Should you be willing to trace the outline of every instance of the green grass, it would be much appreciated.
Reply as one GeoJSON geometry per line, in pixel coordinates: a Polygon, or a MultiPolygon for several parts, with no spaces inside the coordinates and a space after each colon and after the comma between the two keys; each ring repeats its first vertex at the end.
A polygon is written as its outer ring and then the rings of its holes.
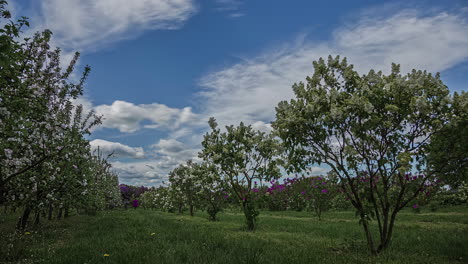
{"type": "Polygon", "coordinates": [[[240,212],[227,212],[220,214],[221,222],[209,222],[204,213],[197,213],[195,217],[173,214],[150,210],[118,210],[102,212],[96,216],[74,216],[61,221],[45,221],[41,228],[29,235],[10,237],[14,224],[14,218],[9,216],[0,221],[0,235],[5,238],[0,246],[5,247],[13,240],[19,263],[201,263],[396,263],[468,263],[468,207],[458,207],[436,212],[424,212],[415,214],[408,210],[399,215],[393,243],[389,249],[377,257],[368,256],[362,230],[352,211],[334,212],[325,213],[321,222],[306,212],[261,212],[258,228],[255,232],[247,232],[242,229],[244,218],[240,212]]]}

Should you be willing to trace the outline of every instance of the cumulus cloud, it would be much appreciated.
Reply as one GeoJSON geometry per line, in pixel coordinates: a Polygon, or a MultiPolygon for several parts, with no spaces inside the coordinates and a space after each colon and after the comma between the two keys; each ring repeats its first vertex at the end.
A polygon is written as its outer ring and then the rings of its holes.
{"type": "Polygon", "coordinates": [[[273,128],[272,128],[271,124],[266,124],[266,123],[262,121],[258,121],[254,123],[253,122],[252,127],[253,129],[258,130],[262,132],[268,133],[272,132],[273,128]]]}
{"type": "Polygon", "coordinates": [[[163,158],[171,165],[171,160],[175,164],[181,163],[186,161],[190,159],[194,160],[198,160],[198,152],[201,150],[198,148],[192,148],[179,141],[175,139],[160,139],[158,143],[152,145],[152,148],[163,158]]]}
{"type": "Polygon", "coordinates": [[[119,177],[119,181],[123,183],[139,186],[141,185],[150,186],[156,186],[161,184],[167,177],[166,170],[160,166],[160,162],[156,161],[147,161],[125,162],[116,161],[112,163],[112,169],[119,177]]]}
{"type": "Polygon", "coordinates": [[[165,30],[176,29],[182,26],[184,22],[190,18],[197,10],[193,0],[134,0],[130,1],[122,0],[83,0],[79,1],[71,0],[43,0],[40,4],[40,14],[36,14],[36,19],[39,20],[42,28],[49,28],[54,32],[55,40],[59,46],[68,47],[72,49],[95,48],[101,45],[127,38],[133,37],[144,30],[150,30],[161,29],[165,30]]]}
{"type": "Polygon", "coordinates": [[[96,139],[89,142],[93,151],[95,151],[99,148],[100,152],[105,156],[112,154],[112,158],[136,158],[138,159],[146,157],[144,151],[142,147],[132,147],[116,142],[112,142],[100,139],[96,139]]]}
{"type": "Polygon", "coordinates": [[[145,128],[175,129],[184,124],[190,123],[196,119],[197,115],[193,113],[190,107],[186,107],[182,109],[174,108],[169,107],[163,104],[154,103],[152,104],[142,104],[136,105],[132,103],[118,100],[109,105],[99,105],[94,107],[94,110],[100,115],[104,117],[101,127],[106,128],[113,128],[125,133],[134,132],[142,128],[141,122],[148,121],[151,123],[143,126],[145,128]]]}
{"type": "Polygon", "coordinates": [[[116,161],[112,162],[113,169],[119,176],[120,181],[128,184],[137,185],[160,185],[163,181],[167,181],[169,172],[178,165],[185,162],[190,159],[194,160],[196,162],[200,161],[197,155],[199,149],[195,148],[191,148],[185,144],[174,139],[160,139],[159,142],[151,146],[152,151],[156,154],[156,159],[126,162],[116,161]]]}
{"type": "Polygon", "coordinates": [[[291,85],[296,82],[304,80],[306,76],[313,73],[312,61],[330,54],[346,56],[359,72],[364,73],[371,68],[389,71],[391,62],[400,63],[402,71],[408,71],[413,68],[426,69],[432,72],[445,70],[468,59],[468,23],[466,14],[440,13],[429,15],[413,10],[404,10],[387,17],[367,16],[358,21],[339,28],[334,32],[331,40],[324,42],[310,42],[302,39],[291,45],[275,50],[271,50],[255,58],[243,61],[211,73],[201,78],[199,84],[203,89],[199,94],[204,103],[202,113],[206,116],[214,115],[220,124],[236,124],[242,120],[251,124],[260,121],[268,123],[274,119],[276,105],[283,100],[288,100],[294,96],[291,85]]]}

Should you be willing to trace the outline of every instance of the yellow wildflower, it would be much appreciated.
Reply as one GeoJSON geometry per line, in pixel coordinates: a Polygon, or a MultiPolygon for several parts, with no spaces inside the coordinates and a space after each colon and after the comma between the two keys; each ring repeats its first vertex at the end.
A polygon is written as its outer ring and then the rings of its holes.
{"type": "Polygon", "coordinates": [[[154,233],[149,234],[152,236],[156,234],[154,233]]]}
{"type": "Polygon", "coordinates": [[[107,254],[102,255],[105,257],[109,257],[110,255],[106,253],[107,254]]]}
{"type": "Polygon", "coordinates": [[[30,235],[32,233],[28,232],[23,233],[26,235],[30,235]]]}

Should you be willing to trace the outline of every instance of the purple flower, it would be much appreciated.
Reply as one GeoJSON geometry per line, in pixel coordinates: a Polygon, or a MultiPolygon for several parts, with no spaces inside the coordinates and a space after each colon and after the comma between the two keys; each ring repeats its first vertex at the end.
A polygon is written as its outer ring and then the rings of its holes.
{"type": "Polygon", "coordinates": [[[418,207],[417,203],[416,205],[415,203],[412,207],[415,209],[419,208],[418,207]]]}
{"type": "Polygon", "coordinates": [[[252,191],[256,193],[260,190],[256,188],[253,188],[252,191]]]}
{"type": "Polygon", "coordinates": [[[323,193],[328,193],[328,190],[326,189],[324,189],[320,192],[323,193]]]}

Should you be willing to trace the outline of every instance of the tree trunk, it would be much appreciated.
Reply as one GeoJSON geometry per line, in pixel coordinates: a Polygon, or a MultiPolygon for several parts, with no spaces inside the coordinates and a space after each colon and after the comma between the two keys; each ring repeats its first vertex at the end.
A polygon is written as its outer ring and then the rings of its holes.
{"type": "Polygon", "coordinates": [[[256,224],[256,220],[257,212],[256,212],[254,207],[248,202],[247,201],[243,201],[243,208],[246,219],[247,230],[251,231],[255,230],[256,224]]]}
{"type": "Polygon", "coordinates": [[[57,216],[57,220],[60,220],[62,217],[63,212],[63,208],[60,208],[57,216]]]}
{"type": "Polygon", "coordinates": [[[31,208],[27,206],[27,208],[26,206],[22,215],[19,219],[17,223],[17,229],[20,230],[24,230],[26,227],[29,216],[31,212],[31,208]]]}
{"type": "Polygon", "coordinates": [[[52,205],[49,205],[48,215],[48,219],[49,221],[52,220],[53,210],[53,209],[52,205]]]}
{"type": "Polygon", "coordinates": [[[361,215],[361,219],[365,234],[366,235],[367,243],[372,255],[377,255],[378,252],[376,251],[373,240],[371,231],[366,218],[365,217],[365,216],[362,212],[361,215]]]}
{"type": "Polygon", "coordinates": [[[65,207],[64,216],[64,218],[68,218],[69,216],[69,207],[65,207]]]}
{"type": "Polygon", "coordinates": [[[40,211],[36,211],[35,216],[34,226],[38,226],[40,223],[40,211]]]}
{"type": "Polygon", "coordinates": [[[193,218],[194,214],[194,207],[191,203],[190,206],[190,216],[192,216],[193,218]]]}
{"type": "Polygon", "coordinates": [[[183,208],[182,203],[179,203],[178,209],[178,213],[181,214],[182,214],[182,206],[183,208]]]}

